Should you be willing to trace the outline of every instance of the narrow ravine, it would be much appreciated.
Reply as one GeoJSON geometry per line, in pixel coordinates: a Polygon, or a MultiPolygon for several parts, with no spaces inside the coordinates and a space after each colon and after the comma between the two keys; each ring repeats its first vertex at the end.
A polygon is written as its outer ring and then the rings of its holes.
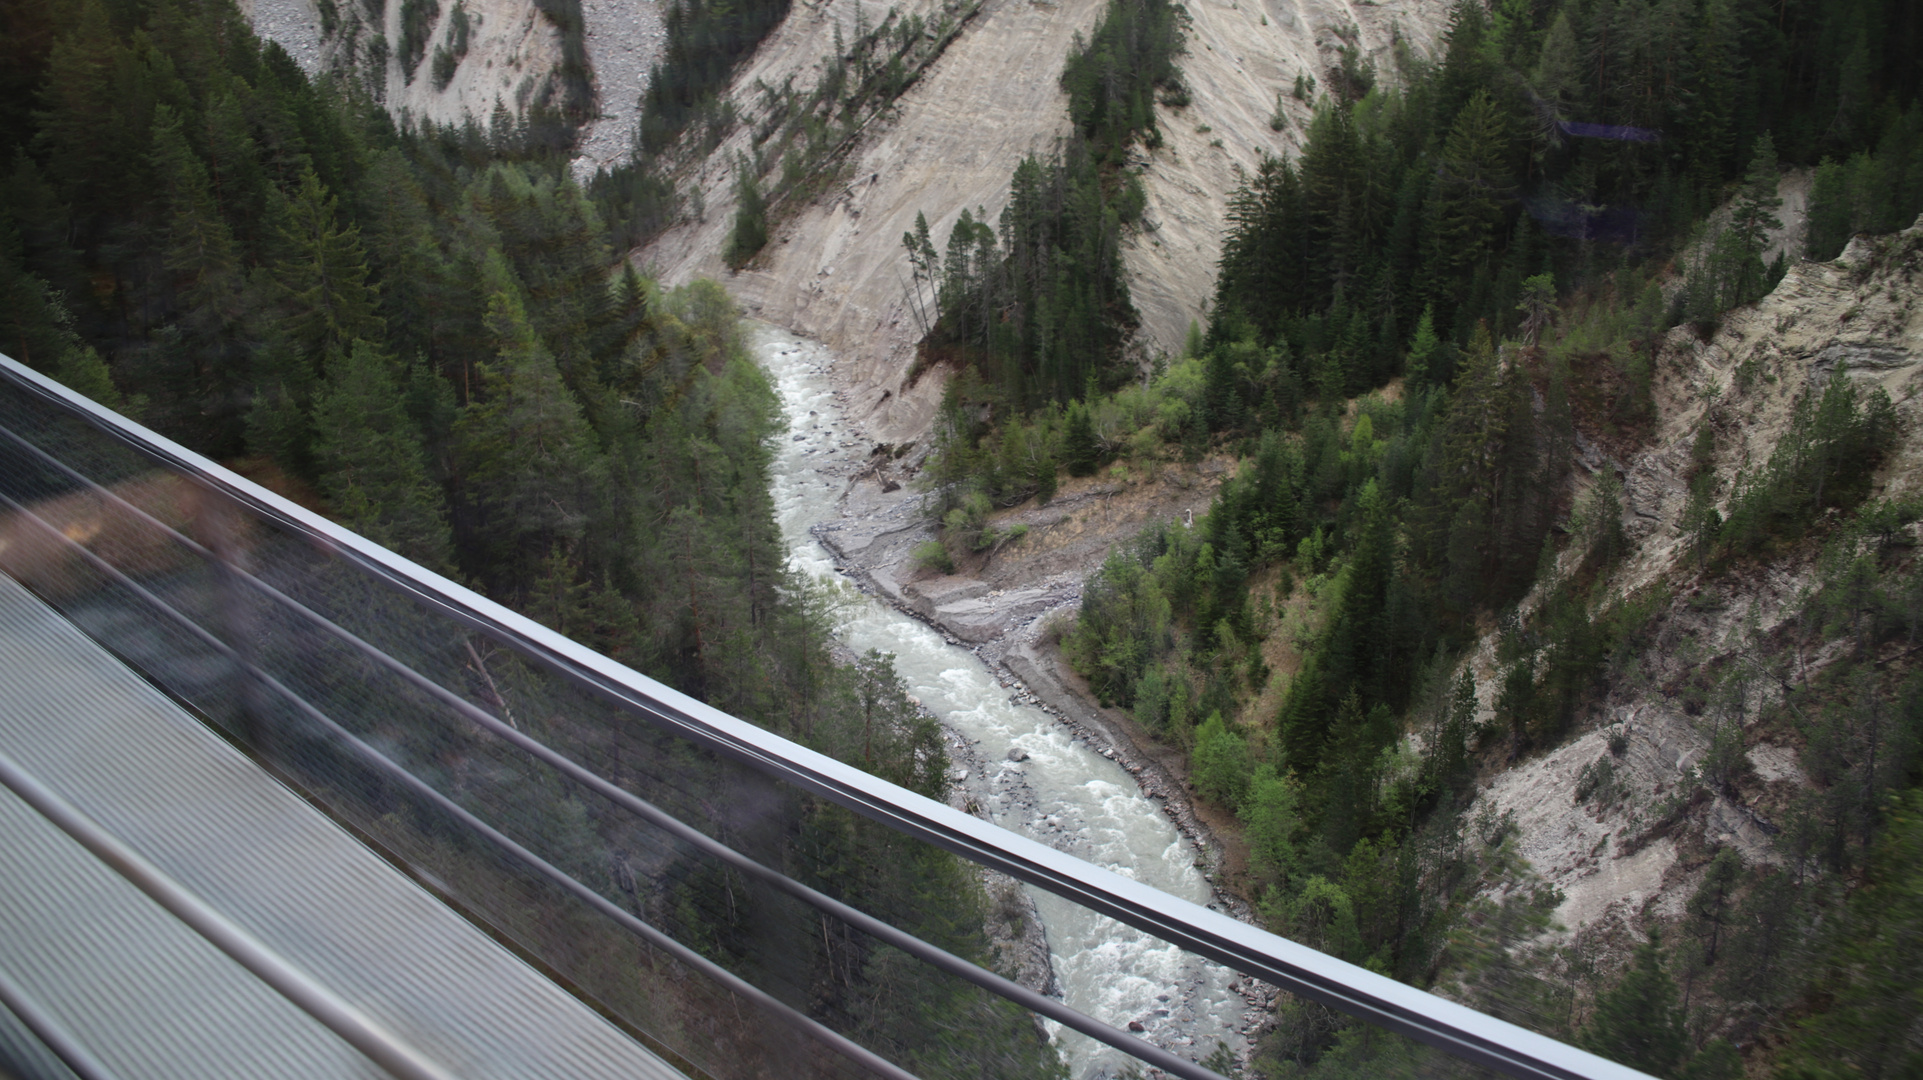
{"type": "MultiPolygon", "coordinates": [[[[889,652],[911,691],[965,746],[962,783],[994,822],[1192,902],[1209,903],[1211,889],[1196,865],[1198,853],[1122,768],[1037,707],[1021,704],[975,655],[914,618],[868,597],[842,607],[837,635],[851,650],[889,652]]],[[[1031,890],[1045,927],[1065,1003],[1119,1027],[1139,1022],[1147,1039],[1198,1060],[1222,1040],[1237,1048],[1246,1005],[1229,987],[1233,973],[1050,894],[1031,890]]],[[[840,412],[827,371],[834,355],[824,346],[763,324],[750,324],[751,347],[774,381],[791,426],[777,447],[773,483],[776,510],[793,567],[810,578],[837,578],[834,558],[810,534],[810,527],[833,518],[851,466],[870,448],[852,431],[840,412]]],[[[1055,1031],[1076,1080],[1114,1076],[1131,1058],[1077,1034],[1055,1031]]]]}

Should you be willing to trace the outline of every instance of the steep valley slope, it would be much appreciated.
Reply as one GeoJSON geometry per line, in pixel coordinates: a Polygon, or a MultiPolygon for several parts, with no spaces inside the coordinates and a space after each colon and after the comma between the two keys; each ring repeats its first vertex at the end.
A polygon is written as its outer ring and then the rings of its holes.
{"type": "MultiPolygon", "coordinates": [[[[798,5],[735,79],[731,97],[745,122],[682,181],[699,187],[706,215],[669,230],[635,257],[669,283],[716,276],[756,316],[829,343],[842,357],[837,374],[850,392],[849,415],[880,441],[898,442],[919,437],[931,422],[942,389],[938,378],[905,384],[920,331],[910,311],[902,236],[925,211],[938,247],[963,209],[997,219],[1015,166],[1026,154],[1047,154],[1067,129],[1066,97],[1058,83],[1074,36],[1088,33],[1104,8],[1101,0],[983,0],[977,9],[925,0],[902,5],[899,14],[936,22],[945,14],[968,19],[963,33],[848,156],[840,180],[825,197],[782,217],[765,251],[739,274],[729,275],[720,255],[733,219],[735,156],[752,154],[753,120],[761,110],[756,84],[813,86],[821,59],[833,53],[836,29],[850,39],[856,21],[856,0],[798,5]]],[[[1142,322],[1139,344],[1144,355],[1177,352],[1191,320],[1205,320],[1230,195],[1263,155],[1294,152],[1311,111],[1286,93],[1298,73],[1322,79],[1344,43],[1354,44],[1390,78],[1398,36],[1418,52],[1430,50],[1446,21],[1447,5],[1439,0],[1404,0],[1382,5],[1341,0],[1197,0],[1188,6],[1187,53],[1179,61],[1193,104],[1155,109],[1165,145],[1138,157],[1148,195],[1147,224],[1128,244],[1125,265],[1142,322]],[[1280,102],[1287,119],[1280,132],[1270,126],[1280,102]]],[[[870,1],[865,17],[874,21],[885,10],[870,1]]]]}
{"type": "MultiPolygon", "coordinates": [[[[1708,341],[1683,328],[1671,332],[1658,363],[1659,427],[1647,446],[1623,460],[1600,463],[1623,475],[1624,529],[1634,548],[1610,584],[1617,597],[1660,588],[1666,598],[1647,628],[1647,647],[1620,668],[1588,730],[1558,749],[1490,777],[1480,799],[1491,813],[1514,815],[1522,853],[1565,898],[1556,915],[1566,929],[1620,942],[1647,918],[1675,920],[1702,878],[1710,853],[1733,845],[1751,865],[1783,861],[1771,839],[1788,825],[1782,810],[1812,781],[1798,761],[1805,742],[1791,726],[1764,721],[1791,682],[1812,683],[1846,651],[1833,646],[1803,654],[1793,634],[1817,581],[1819,547],[1808,539],[1765,560],[1721,573],[1695,565],[1686,536],[1687,475],[1697,433],[1706,426],[1716,434],[1715,470],[1721,512],[1728,513],[1740,476],[1755,476],[1790,428],[1794,405],[1843,371],[1861,387],[1887,391],[1900,417],[1899,442],[1877,478],[1874,497],[1913,497],[1923,485],[1923,322],[1916,275],[1923,269],[1923,221],[1893,237],[1859,237],[1832,263],[1797,262],[1769,297],[1729,313],[1708,341]],[[1731,684],[1740,693],[1746,777],[1729,792],[1698,784],[1713,722],[1701,702],[1699,673],[1740,664],[1756,674],[1731,684]],[[1610,759],[1613,791],[1597,797],[1593,765],[1610,759]],[[1656,808],[1694,791],[1694,802],[1665,818],[1656,808]]],[[[1473,662],[1488,699],[1498,683],[1493,635],[1473,662]]],[[[1878,662],[1901,661],[1903,649],[1892,646],[1878,662]]]]}
{"type": "MultiPolygon", "coordinates": [[[[1897,450],[1877,478],[1877,495],[1913,495],[1923,481],[1923,321],[1914,274],[1923,266],[1923,223],[1893,237],[1859,238],[1833,263],[1797,263],[1769,297],[1729,313],[1706,340],[1683,328],[1670,333],[1656,362],[1657,426],[1638,447],[1588,453],[1581,485],[1608,469],[1622,477],[1624,530],[1632,548],[1609,582],[1615,596],[1659,595],[1637,655],[1624,658],[1602,698],[1567,742],[1511,763],[1486,746],[1476,809],[1514,822],[1519,853],[1561,897],[1555,920],[1605,966],[1618,965],[1651,924],[1677,920],[1717,848],[1735,847],[1751,865],[1775,862],[1785,807],[1811,783],[1794,728],[1762,720],[1783,696],[1782,680],[1758,678],[1743,689],[1742,782],[1721,790],[1699,782],[1711,736],[1691,679],[1739,663],[1815,678],[1838,651],[1803,652],[1792,642],[1819,568],[1813,540],[1719,573],[1697,566],[1684,534],[1692,446],[1704,426],[1714,430],[1720,508],[1726,513],[1739,475],[1755,475],[1789,427],[1794,404],[1837,373],[1888,392],[1903,422],[1897,450]]],[[[752,157],[763,86],[809,87],[857,22],[857,0],[802,0],[737,75],[730,93],[741,120],[717,148],[675,178],[702,209],[632,256],[668,284],[714,276],[751,313],[835,348],[850,418],[874,441],[923,440],[941,395],[938,375],[906,384],[920,330],[910,310],[901,237],[925,211],[939,245],[963,208],[997,216],[1021,157],[1049,151],[1068,124],[1059,78],[1068,48],[1100,15],[1102,0],[904,0],[898,15],[965,19],[963,31],[916,84],[860,135],[824,197],[780,210],[769,247],[737,274],[720,260],[735,208],[736,161],[752,157]]],[[[1147,224],[1127,242],[1128,280],[1143,321],[1137,344],[1142,356],[1176,351],[1191,320],[1205,321],[1229,196],[1262,155],[1297,151],[1310,109],[1286,94],[1297,73],[1324,79],[1346,43],[1392,78],[1397,43],[1430,54],[1448,15],[1444,0],[1191,0],[1183,71],[1193,103],[1156,109],[1164,145],[1136,155],[1148,192],[1147,224]]],[[[1016,506],[996,519],[1031,525],[1030,540],[943,577],[915,569],[913,548],[933,535],[899,466],[854,478],[842,521],[823,538],[884,595],[978,649],[1113,749],[1199,838],[1210,834],[1184,796],[1181,757],[1132,738],[1126,719],[1075,695],[1076,680],[1049,643],[1049,620],[1072,617],[1082,580],[1115,541],[1150,521],[1203,513],[1230,464],[1221,458],[1136,476],[1068,482],[1051,506],[1016,506]]],[[[389,106],[437,119],[482,116],[558,63],[558,40],[529,0],[471,0],[484,28],[445,93],[388,72],[389,106]]],[[[633,130],[630,102],[660,41],[655,0],[585,5],[604,121],[585,135],[586,160],[611,164],[633,130]]],[[[252,0],[254,21],[311,69],[328,61],[310,0],[252,0]]],[[[1470,661],[1490,721],[1502,675],[1493,630],[1470,661]]],[[[873,21],[887,10],[870,2],[859,17],[873,21]]]]}
{"type": "MultiPolygon", "coordinates": [[[[363,25],[369,14],[360,0],[325,4],[335,25],[327,27],[318,0],[237,0],[242,13],[261,36],[278,42],[309,75],[341,71],[361,80],[398,119],[457,125],[471,119],[486,126],[498,105],[518,118],[537,94],[554,83],[563,58],[562,32],[534,0],[457,0],[433,5],[420,61],[410,72],[393,46],[382,52],[372,46],[376,33],[385,44],[402,40],[400,0],[380,5],[379,26],[363,25]],[[436,53],[443,49],[455,62],[445,82],[435,76],[436,53]]],[[[665,40],[658,0],[585,0],[586,46],[596,80],[597,115],[581,132],[580,153],[587,170],[617,163],[627,155],[648,70],[665,40]]]]}
{"type": "MultiPolygon", "coordinates": [[[[939,246],[964,208],[994,221],[1006,200],[1011,174],[1024,155],[1049,153],[1067,129],[1067,104],[1058,82],[1069,48],[1100,18],[1104,0],[912,0],[890,7],[871,0],[801,0],[733,79],[728,95],[739,120],[719,146],[682,165],[675,180],[685,199],[684,218],[633,257],[669,285],[714,276],[754,315],[826,342],[843,357],[836,376],[850,389],[850,415],[879,440],[916,439],[931,423],[942,380],[905,381],[921,331],[911,314],[901,236],[925,212],[939,246]],[[769,248],[740,273],[729,273],[721,258],[735,209],[736,161],[754,157],[756,126],[768,108],[761,87],[813,88],[836,45],[891,15],[962,21],[962,31],[917,83],[855,139],[826,193],[803,206],[783,205],[769,248]]],[[[1196,0],[1186,7],[1187,52],[1179,61],[1191,104],[1155,107],[1163,145],[1134,157],[1148,196],[1144,225],[1126,240],[1124,263],[1141,323],[1135,347],[1141,358],[1178,351],[1191,321],[1205,322],[1230,196],[1264,156],[1298,151],[1313,107],[1289,93],[1298,75],[1325,83],[1346,48],[1393,80],[1398,51],[1430,56],[1448,19],[1447,0],[1196,0]]],[[[422,63],[411,75],[391,53],[373,72],[372,27],[355,32],[360,5],[335,5],[341,25],[325,35],[317,0],[241,0],[257,31],[280,42],[309,73],[345,69],[368,81],[395,115],[438,123],[487,122],[498,104],[516,116],[554,78],[562,59],[561,33],[533,0],[460,0],[470,26],[468,50],[443,88],[432,75],[435,52],[453,44],[455,4],[442,4],[428,31],[422,63]]],[[[594,79],[596,115],[580,133],[575,171],[584,176],[621,162],[629,152],[648,73],[665,44],[663,0],[584,0],[585,43],[594,79]]],[[[386,41],[400,41],[401,3],[383,4],[379,30],[386,41]]],[[[779,162],[763,161],[768,196],[781,201],[779,162]]]]}
{"type": "MultiPolygon", "coordinates": [[[[1750,867],[1785,864],[1779,836],[1794,826],[1794,803],[1817,783],[1806,768],[1808,739],[1783,701],[1792,686],[1818,685],[1849,650],[1837,642],[1811,646],[1811,598],[1821,587],[1821,534],[1837,521],[1834,512],[1810,536],[1721,568],[1698,559],[1686,536],[1690,470],[1699,431],[1711,429],[1717,510],[1727,516],[1745,478],[1755,478],[1790,430],[1798,401],[1814,400],[1840,371],[1863,391],[1882,389],[1895,405],[1899,434],[1869,497],[1895,499],[1923,495],[1923,219],[1899,235],[1858,238],[1832,263],[1797,262],[1769,296],[1728,313],[1707,339],[1685,326],[1668,333],[1656,361],[1657,421],[1641,443],[1617,451],[1589,442],[1575,484],[1586,491],[1607,471],[1621,478],[1623,530],[1631,549],[1607,579],[1601,606],[1638,597],[1652,603],[1637,647],[1614,661],[1600,696],[1561,743],[1512,759],[1495,713],[1506,665],[1498,660],[1500,633],[1492,626],[1466,663],[1478,683],[1483,763],[1468,821],[1507,822],[1530,878],[1557,891],[1550,945],[1573,942],[1598,972],[1618,969],[1650,928],[1678,923],[1718,849],[1733,848],[1750,867]],[[1710,782],[1705,765],[1718,724],[1736,724],[1741,762],[1727,783],[1710,782]]],[[[1240,857],[1232,836],[1210,829],[1234,819],[1191,798],[1185,755],[1148,740],[1120,709],[1097,706],[1054,644],[1055,631],[1075,615],[1083,579],[1116,543],[1150,521],[1203,513],[1232,462],[1216,459],[1068,482],[1047,506],[1029,502],[996,514],[996,525],[1028,524],[1026,539],[942,576],[917,567],[914,548],[936,533],[887,464],[853,478],[841,520],[821,537],[879,593],[960,640],[1113,753],[1188,832],[1210,848],[1221,882],[1234,889],[1240,857]]],[[[1259,708],[1273,709],[1290,671],[1286,628],[1277,624],[1268,654],[1275,677],[1259,708]]],[[[1901,640],[1884,646],[1873,662],[1903,668],[1913,651],[1901,640]]],[[[1912,524],[1897,542],[1914,544],[1923,534],[1912,524]]],[[[1561,559],[1565,573],[1577,562],[1574,543],[1561,559]]]]}

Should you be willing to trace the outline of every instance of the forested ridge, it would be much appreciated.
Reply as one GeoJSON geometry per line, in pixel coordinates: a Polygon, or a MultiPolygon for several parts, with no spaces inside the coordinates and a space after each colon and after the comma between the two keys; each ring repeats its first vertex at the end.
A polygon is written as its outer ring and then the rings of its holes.
{"type": "MultiPolygon", "coordinates": [[[[1883,394],[1834,377],[1802,396],[1772,457],[1732,479],[1716,471],[1717,431],[1707,423],[1691,453],[1686,537],[1695,587],[1719,596],[1776,558],[1821,558],[1795,631],[1749,638],[1742,663],[1722,660],[1657,691],[1638,672],[1678,599],[1663,582],[1625,595],[1611,577],[1630,552],[1615,471],[1577,478],[1578,441],[1625,454],[1655,431],[1657,365],[1675,327],[1708,337],[1727,311],[1766,295],[1796,258],[1832,259],[1853,233],[1899,230],[1923,211],[1923,122],[1916,8],[1876,1],[1469,2],[1459,4],[1434,58],[1400,47],[1388,72],[1346,54],[1339,69],[1297,79],[1298,95],[1325,85],[1297,157],[1265,160],[1233,198],[1212,315],[1179,356],[1140,366],[1124,360],[1126,280],[1057,236],[1095,239],[1127,220],[1092,197],[1059,200],[1037,215],[1020,172],[999,235],[965,214],[944,252],[922,231],[903,238],[916,276],[935,291],[925,356],[954,366],[925,477],[944,528],[922,559],[940,569],[1020,539],[994,523],[994,508],[1053,497],[1060,471],[1121,482],[1217,454],[1236,462],[1206,518],[1147,528],[1091,576],[1061,648],[1106,704],[1123,705],[1152,736],[1187,750],[1192,790],[1234,815],[1248,862],[1236,884],[1275,931],[1666,1076],[1895,1075],[1912,1068],[1913,983],[1870,953],[1909,925],[1873,906],[1914,889],[1908,804],[1923,699],[1893,643],[1911,634],[1915,565],[1898,535],[1920,512],[1912,502],[1872,500],[1872,476],[1899,440],[1895,409],[1883,394]],[[1476,783],[1592,727],[1610,694],[1681,693],[1711,733],[1709,756],[1628,845],[1666,834],[1712,794],[1742,803],[1760,791],[1741,754],[1763,732],[1800,747],[1813,785],[1794,804],[1771,806],[1779,847],[1764,864],[1711,844],[1700,890],[1620,968],[1538,939],[1559,899],[1518,857],[1511,825],[1468,817],[1476,783]],[[1061,275],[1050,297],[1116,296],[1076,338],[1047,304],[1012,287],[1037,260],[1061,275]],[[1782,240],[1780,178],[1790,167],[1815,170],[1806,225],[1782,240]],[[1845,626],[1850,650],[1816,678],[1791,658],[1835,640],[1845,626]],[[1462,661],[1494,628],[1497,685],[1479,685],[1462,661]],[[1286,633],[1293,671],[1270,671],[1266,641],[1286,633]],[[1051,238],[1045,260],[1022,254],[1021,238],[1051,238]]],[[[1376,1074],[1416,1067],[1409,1048],[1287,997],[1254,1059],[1258,1074],[1376,1074]]],[[[1578,798],[1605,809],[1629,797],[1614,777],[1620,736],[1586,769],[1578,798]]],[[[1066,85],[1077,132],[1053,168],[1068,177],[1083,154],[1084,90],[1066,85]]],[[[1170,85],[1162,114],[1181,116],[1180,70],[1135,65],[1170,85]]],[[[1083,188],[1126,207],[1124,170],[1083,188]]],[[[1745,367],[1730,393],[1745,394],[1764,376],[1745,367]]],[[[1116,0],[1108,22],[1145,7],[1116,0]]]]}
{"type": "MultiPolygon", "coordinates": [[[[626,266],[619,240],[547,134],[498,114],[491,128],[399,128],[353,78],[307,79],[277,44],[258,41],[229,0],[89,0],[76,6],[21,1],[0,9],[12,93],[0,109],[0,350],[611,656],[719,707],[937,799],[947,790],[947,759],[934,720],[910,701],[886,656],[830,662],[826,601],[789,574],[770,506],[769,441],[783,423],[770,383],[745,349],[738,309],[711,281],[664,290],[626,266]]],[[[621,904],[640,903],[707,956],[750,975],[777,967],[793,1002],[925,1076],[1046,1076],[1060,1066],[1028,1015],[969,986],[940,978],[860,935],[813,923],[775,957],[755,938],[765,913],[728,873],[688,865],[643,891],[610,875],[623,829],[562,784],[528,786],[522,809],[570,844],[586,879],[621,904]]],[[[804,880],[883,912],[954,953],[987,961],[988,899],[958,861],[821,801],[795,793],[773,856],[804,880]]],[[[487,855],[435,833],[446,875],[486,874],[487,855]]],[[[683,746],[687,782],[722,781],[712,762],[683,746]]],[[[535,682],[503,676],[493,706],[511,710],[535,682]]],[[[674,983],[637,989],[633,971],[612,984],[658,1000],[674,983]]],[[[557,719],[555,737],[601,738],[557,719]]],[[[514,918],[548,918],[537,904],[514,918]]]]}

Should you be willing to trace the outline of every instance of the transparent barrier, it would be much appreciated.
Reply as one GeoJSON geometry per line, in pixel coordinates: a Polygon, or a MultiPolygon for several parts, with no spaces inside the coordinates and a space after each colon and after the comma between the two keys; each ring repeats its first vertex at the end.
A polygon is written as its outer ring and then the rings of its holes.
{"type": "Polygon", "coordinates": [[[1168,1052],[998,975],[985,924],[1023,914],[987,910],[984,868],[1010,874],[1320,1003],[1383,1025],[1384,1071],[1412,1075],[1632,1076],[1628,1070],[1339,963],[1137,885],[743,727],[506,613],[0,361],[0,490],[0,566],[444,899],[691,1075],[714,1077],[1028,1077],[1060,1075],[1059,1031],[1078,1031],[1170,1076],[1214,1077],[1204,1045],[1168,1052]]]}

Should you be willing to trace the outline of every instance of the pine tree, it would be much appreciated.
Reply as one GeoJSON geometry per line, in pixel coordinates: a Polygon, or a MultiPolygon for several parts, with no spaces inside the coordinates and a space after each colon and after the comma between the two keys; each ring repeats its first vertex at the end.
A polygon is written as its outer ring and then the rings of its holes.
{"type": "Polygon", "coordinates": [[[601,338],[596,347],[596,377],[601,384],[620,393],[631,395],[642,372],[643,363],[630,363],[653,327],[647,290],[632,262],[623,260],[621,273],[614,286],[611,305],[601,338]]]}
{"type": "Polygon", "coordinates": [[[1730,243],[1728,258],[1731,265],[1723,267],[1728,282],[1725,307],[1748,303],[1762,296],[1767,290],[1766,268],[1761,257],[1770,244],[1772,232],[1783,227],[1777,214],[1783,203],[1778,193],[1779,173],[1774,141],[1767,132],[1757,138],[1741,190],[1732,205],[1728,229],[1724,235],[1730,243]]]}
{"type": "Polygon", "coordinates": [[[19,237],[10,218],[0,217],[0,351],[39,370],[51,371],[65,353],[79,343],[72,329],[72,317],[58,293],[42,278],[25,270],[18,253],[19,237]]]}
{"type": "Polygon", "coordinates": [[[268,247],[273,228],[267,210],[270,186],[261,147],[254,137],[247,107],[238,95],[246,86],[237,82],[229,87],[215,88],[204,107],[199,142],[216,201],[237,243],[246,251],[256,253],[268,247]]]}
{"type": "Polygon", "coordinates": [[[188,144],[179,115],[167,104],[155,109],[151,163],[164,222],[163,258],[178,311],[167,351],[179,359],[179,377],[155,389],[178,402],[171,411],[197,443],[230,452],[240,437],[238,410],[250,372],[241,330],[248,308],[240,253],[218,206],[206,168],[188,144]]]}
{"type": "Polygon", "coordinates": [[[1433,760],[1437,783],[1447,791],[1468,780],[1470,774],[1469,739],[1475,728],[1479,706],[1474,675],[1466,664],[1456,683],[1452,698],[1439,712],[1440,722],[1435,736],[1436,752],[1433,760]]]}
{"type": "Polygon", "coordinates": [[[1440,342],[1434,329],[1433,305],[1425,305],[1410,343],[1405,363],[1406,379],[1410,389],[1418,391],[1427,388],[1435,377],[1433,367],[1440,342]]]}
{"type": "Polygon", "coordinates": [[[387,344],[404,355],[422,353],[436,357],[448,346],[449,294],[456,286],[437,245],[425,192],[414,176],[404,153],[393,148],[374,158],[357,192],[367,226],[363,235],[369,263],[379,283],[381,307],[389,320],[390,333],[387,344]]]}
{"type": "Polygon", "coordinates": [[[1479,323],[1464,363],[1457,376],[1441,448],[1447,483],[1427,496],[1438,501],[1439,517],[1447,536],[1448,593],[1458,610],[1464,611],[1481,597],[1487,569],[1491,568],[1494,514],[1502,499],[1502,465],[1509,424],[1518,411],[1511,407],[1512,382],[1505,378],[1486,327],[1479,323]]]}
{"type": "Polygon", "coordinates": [[[1238,426],[1244,414],[1244,403],[1237,384],[1235,356],[1238,351],[1246,354],[1255,352],[1254,342],[1239,342],[1232,345],[1222,345],[1209,352],[1204,360],[1203,410],[1209,431],[1222,431],[1238,426]]]}
{"type": "Polygon", "coordinates": [[[1742,878],[1743,859],[1735,847],[1723,847],[1711,862],[1701,883],[1686,905],[1692,935],[1696,938],[1701,964],[1705,967],[1715,965],[1722,944],[1725,925],[1731,920],[1735,892],[1742,878]]]}
{"type": "Polygon", "coordinates": [[[1600,995],[1589,1024],[1578,1034],[1577,1043],[1587,1050],[1656,1076],[1668,1076],[1682,1064],[1688,1052],[1688,1037],[1683,1025],[1677,989],[1666,970],[1660,933],[1653,930],[1648,940],[1638,947],[1630,965],[1618,983],[1600,995]]]}
{"type": "Polygon", "coordinates": [[[941,281],[940,256],[933,245],[925,213],[918,211],[914,229],[903,233],[903,244],[908,254],[911,268],[911,284],[910,289],[912,306],[924,338],[933,331],[934,319],[931,310],[934,306],[933,297],[924,298],[924,287],[932,294],[938,289],[941,281]]]}
{"type": "Polygon", "coordinates": [[[292,350],[318,368],[327,357],[345,351],[354,340],[381,341],[386,326],[377,309],[378,289],[367,281],[370,272],[357,225],[341,226],[337,218],[337,199],[323,185],[311,167],[303,172],[280,235],[288,253],[274,268],[274,278],[287,312],[278,326],[292,350]]]}
{"type": "Polygon", "coordinates": [[[766,204],[758,182],[744,158],[737,161],[737,208],[732,228],[723,253],[724,260],[731,269],[738,270],[745,265],[767,244],[768,228],[766,204]]]}
{"type": "Polygon", "coordinates": [[[109,368],[92,346],[71,346],[64,352],[52,375],[61,383],[101,404],[118,411],[128,412],[127,403],[113,382],[109,368]]]}
{"type": "Polygon", "coordinates": [[[1556,307],[1555,302],[1556,296],[1553,276],[1546,273],[1527,278],[1523,283],[1521,297],[1516,309],[1524,316],[1519,330],[1525,345],[1532,348],[1538,344],[1542,334],[1552,321],[1556,307]]]}
{"type": "Polygon", "coordinates": [[[579,580],[579,568],[558,542],[541,561],[526,592],[523,609],[528,616],[559,633],[579,639],[584,636],[590,624],[589,601],[592,590],[586,582],[579,580]]]}
{"type": "Polygon", "coordinates": [[[591,432],[576,401],[563,384],[550,353],[533,331],[504,256],[491,254],[484,269],[489,296],[486,324],[496,350],[495,360],[479,365],[479,392],[453,426],[454,452],[462,499],[474,515],[463,532],[462,549],[510,583],[527,581],[536,563],[556,546],[578,539],[586,528],[588,491],[599,466],[591,432]]]}
{"type": "Polygon", "coordinates": [[[1736,0],[1704,0],[1694,56],[1695,81],[1692,89],[1696,104],[1690,152],[1692,178],[1705,190],[1720,184],[1739,149],[1737,142],[1737,114],[1742,86],[1740,41],[1742,13],[1736,0]]]}
{"type": "Polygon", "coordinates": [[[53,43],[40,96],[45,110],[36,114],[39,128],[34,141],[44,153],[48,172],[74,207],[76,219],[92,227],[120,219],[129,207],[143,203],[145,169],[139,159],[147,144],[130,117],[130,76],[141,69],[112,25],[104,2],[88,0],[73,13],[72,29],[53,43]]]}
{"type": "Polygon", "coordinates": [[[1078,399],[1070,402],[1066,415],[1064,435],[1063,454],[1068,471],[1073,476],[1086,476],[1093,475],[1100,463],[1099,448],[1087,409],[1078,399]]]}
{"type": "Polygon", "coordinates": [[[1456,118],[1445,143],[1436,184],[1430,196],[1425,272],[1429,278],[1424,293],[1441,305],[1451,305],[1474,291],[1465,287],[1478,272],[1485,272],[1499,233],[1512,180],[1507,165],[1507,126],[1497,105],[1485,90],[1476,92],[1456,118]]]}
{"type": "Polygon", "coordinates": [[[334,517],[373,540],[440,572],[450,570],[452,550],[441,492],[429,478],[419,432],[407,415],[393,359],[363,340],[329,363],[326,384],[314,395],[313,426],[321,489],[331,502],[334,517]]]}
{"type": "Polygon", "coordinates": [[[1434,100],[1434,123],[1444,131],[1454,123],[1460,111],[1467,107],[1473,97],[1492,84],[1493,69],[1496,59],[1487,47],[1489,20],[1487,8],[1478,0],[1459,0],[1451,12],[1450,25],[1444,44],[1444,56],[1434,100]]]}
{"type": "MultiPolygon", "coordinates": [[[[159,105],[154,113],[152,162],[167,217],[165,262],[168,269],[188,279],[187,300],[194,307],[216,288],[231,291],[239,259],[232,238],[218,208],[205,167],[187,143],[180,117],[170,105],[159,105]]],[[[222,322],[231,321],[232,311],[222,311],[222,322]]]]}
{"type": "Polygon", "coordinates": [[[1566,112],[1576,103],[1581,90],[1582,78],[1580,49],[1566,8],[1558,11],[1543,41],[1532,81],[1535,92],[1559,114],[1566,112]]]}

